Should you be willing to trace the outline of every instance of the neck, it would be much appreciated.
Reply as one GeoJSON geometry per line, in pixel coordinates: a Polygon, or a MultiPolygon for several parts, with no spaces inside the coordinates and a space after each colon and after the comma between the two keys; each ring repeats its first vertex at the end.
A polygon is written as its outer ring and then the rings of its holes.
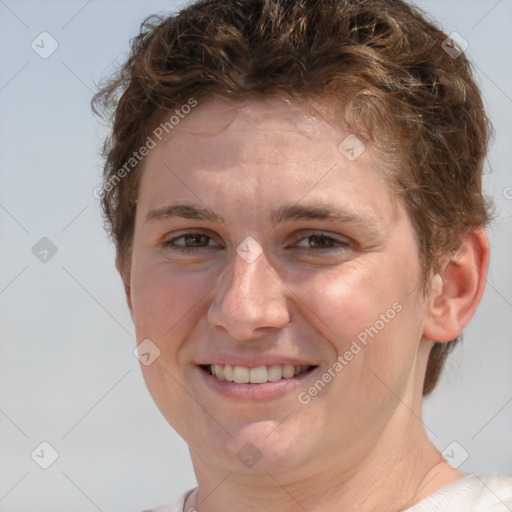
{"type": "Polygon", "coordinates": [[[406,423],[397,436],[396,425],[390,425],[372,449],[355,464],[347,464],[340,450],[334,449],[330,460],[317,462],[316,471],[306,477],[295,472],[273,474],[269,471],[242,475],[234,472],[220,471],[197,453],[191,452],[198,483],[198,491],[190,496],[185,509],[200,512],[228,512],[234,510],[269,512],[277,510],[281,512],[322,512],[335,509],[347,512],[395,512],[409,508],[439,489],[461,478],[464,474],[449,467],[429,440],[419,418],[413,417],[408,411],[403,414],[415,418],[406,423]]]}

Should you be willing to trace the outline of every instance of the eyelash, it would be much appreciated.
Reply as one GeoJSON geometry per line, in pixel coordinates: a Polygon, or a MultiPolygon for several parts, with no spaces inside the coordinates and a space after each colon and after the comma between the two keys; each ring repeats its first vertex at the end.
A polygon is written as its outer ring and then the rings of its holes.
{"type": "MultiPolygon", "coordinates": [[[[166,240],[162,243],[162,248],[185,254],[194,253],[201,249],[205,249],[212,246],[207,245],[203,247],[187,247],[174,245],[176,241],[187,237],[202,236],[207,237],[209,242],[214,239],[212,237],[204,233],[198,232],[188,232],[172,239],[166,240]]],[[[310,250],[321,250],[325,251],[340,250],[346,249],[350,244],[346,241],[334,238],[320,231],[316,232],[313,232],[301,238],[295,242],[295,244],[312,237],[322,238],[327,241],[334,246],[318,249],[310,247],[297,247],[300,249],[309,251],[310,250]],[[339,247],[335,247],[336,244],[339,247]]]]}

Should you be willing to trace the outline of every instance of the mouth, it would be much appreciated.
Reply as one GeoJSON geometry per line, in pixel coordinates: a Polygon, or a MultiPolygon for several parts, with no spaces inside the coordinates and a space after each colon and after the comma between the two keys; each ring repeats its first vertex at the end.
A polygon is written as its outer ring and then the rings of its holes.
{"type": "Polygon", "coordinates": [[[206,365],[200,365],[201,370],[220,381],[233,382],[239,384],[264,384],[270,382],[293,379],[307,374],[314,370],[318,366],[308,365],[292,365],[288,364],[282,365],[275,364],[269,365],[262,365],[250,368],[243,366],[216,364],[210,364],[206,365]]]}

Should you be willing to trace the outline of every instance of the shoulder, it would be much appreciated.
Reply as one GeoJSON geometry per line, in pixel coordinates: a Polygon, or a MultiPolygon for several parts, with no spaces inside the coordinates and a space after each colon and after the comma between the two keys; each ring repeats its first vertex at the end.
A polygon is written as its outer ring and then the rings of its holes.
{"type": "Polygon", "coordinates": [[[172,503],[166,505],[162,505],[155,508],[149,509],[142,511],[143,512],[184,512],[184,505],[188,496],[194,490],[192,489],[182,494],[178,500],[172,503]]]}
{"type": "Polygon", "coordinates": [[[500,474],[480,475],[473,474],[465,477],[443,488],[406,511],[409,512],[510,512],[512,508],[512,478],[500,474]]]}

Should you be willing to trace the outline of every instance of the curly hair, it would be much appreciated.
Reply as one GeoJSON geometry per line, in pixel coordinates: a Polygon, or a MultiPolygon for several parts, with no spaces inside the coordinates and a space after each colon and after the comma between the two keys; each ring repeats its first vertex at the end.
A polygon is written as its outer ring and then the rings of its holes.
{"type": "MultiPolygon", "coordinates": [[[[111,121],[112,131],[104,146],[104,179],[100,197],[107,230],[114,241],[122,268],[129,274],[137,198],[143,159],[133,161],[133,157],[146,142],[162,118],[192,99],[199,101],[213,94],[235,99],[255,95],[283,97],[301,102],[331,98],[344,125],[398,161],[391,183],[409,212],[416,232],[425,285],[437,267],[440,257],[456,249],[463,235],[474,228],[489,223],[491,205],[482,193],[482,173],[491,129],[469,61],[462,51],[450,52],[447,43],[457,51],[451,39],[418,9],[400,0],[199,0],[174,15],[149,17],[142,23],[140,33],[131,42],[131,53],[123,66],[105,82],[92,100],[93,110],[111,121]],[[132,168],[125,168],[132,158],[132,168]]],[[[430,353],[423,390],[425,396],[434,389],[446,358],[457,342],[458,338],[447,343],[435,343],[430,353]]]]}

